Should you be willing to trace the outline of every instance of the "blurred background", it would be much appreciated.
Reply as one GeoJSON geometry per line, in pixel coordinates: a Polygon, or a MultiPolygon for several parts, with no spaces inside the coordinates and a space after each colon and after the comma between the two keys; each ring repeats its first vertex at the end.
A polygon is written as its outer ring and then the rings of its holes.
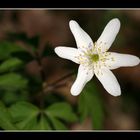
{"type": "MultiPolygon", "coordinates": [[[[42,100],[38,102],[39,96],[36,97],[36,92],[39,92],[43,86],[45,93],[43,97],[45,99],[44,106],[49,106],[59,101],[65,101],[71,106],[79,121],[75,121],[71,123],[65,124],[69,130],[93,130],[97,129],[106,130],[136,130],[140,129],[140,66],[120,68],[113,71],[117,78],[120,84],[122,92],[122,95],[118,97],[114,97],[108,94],[95,76],[85,88],[79,97],[73,97],[70,93],[71,84],[75,81],[78,65],[68,60],[62,59],[55,55],[53,49],[58,46],[65,46],[76,47],[75,40],[69,28],[69,21],[73,19],[77,21],[80,25],[91,37],[95,41],[96,41],[109,21],[114,18],[119,18],[121,25],[120,30],[110,50],[116,52],[130,54],[140,57],[140,10],[98,10],[92,9],[94,10],[10,10],[0,10],[0,65],[2,65],[7,58],[10,59],[6,55],[10,54],[8,45],[19,46],[27,52],[17,51],[13,53],[9,56],[22,60],[22,64],[16,61],[7,64],[2,67],[0,66],[0,99],[7,108],[19,101],[25,101],[37,106],[41,105],[42,100]],[[21,82],[11,77],[7,81],[2,77],[8,71],[20,74],[28,80],[26,90],[22,88],[26,81],[27,80],[21,82]],[[15,90],[14,79],[17,86],[19,82],[20,85],[16,91],[11,90],[13,87],[15,90]],[[46,89],[46,85],[55,85],[52,90],[52,86],[46,89]],[[74,75],[69,74],[74,71],[74,75]],[[42,78],[40,83],[40,77],[42,78]]],[[[1,125],[1,129],[8,129],[8,128],[1,125]]]]}

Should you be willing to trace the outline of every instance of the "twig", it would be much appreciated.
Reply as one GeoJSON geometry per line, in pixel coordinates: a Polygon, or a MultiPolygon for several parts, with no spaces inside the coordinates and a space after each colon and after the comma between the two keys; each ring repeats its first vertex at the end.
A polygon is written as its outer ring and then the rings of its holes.
{"type": "Polygon", "coordinates": [[[47,88],[44,89],[44,94],[48,93],[49,92],[54,90],[55,89],[59,88],[63,86],[66,86],[66,83],[61,83],[63,84],[60,84],[52,86],[52,85],[47,87],[47,88]]]}
{"type": "Polygon", "coordinates": [[[49,85],[55,85],[68,78],[74,74],[74,72],[71,72],[67,74],[58,79],[54,82],[49,85]]]}
{"type": "Polygon", "coordinates": [[[66,83],[60,83],[65,80],[74,74],[74,72],[71,72],[67,74],[58,79],[52,83],[48,85],[44,84],[44,90],[43,90],[45,94],[48,92],[53,91],[55,89],[59,88],[63,86],[66,86],[66,83]]]}
{"type": "MultiPolygon", "coordinates": [[[[40,68],[40,74],[42,81],[45,81],[45,73],[42,67],[41,57],[37,54],[39,53],[36,53],[36,62],[37,60],[39,67],[40,65],[41,70],[40,68]]],[[[44,87],[42,85],[42,89],[40,93],[39,92],[40,102],[40,108],[43,109],[45,105],[44,102],[44,90],[43,92],[44,87]]]]}

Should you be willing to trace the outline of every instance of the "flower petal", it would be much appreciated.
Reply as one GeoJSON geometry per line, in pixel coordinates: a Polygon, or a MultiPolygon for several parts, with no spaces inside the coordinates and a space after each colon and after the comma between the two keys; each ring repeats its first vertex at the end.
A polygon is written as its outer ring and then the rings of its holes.
{"type": "Polygon", "coordinates": [[[81,65],[80,64],[78,71],[77,77],[74,83],[71,88],[71,93],[74,97],[75,96],[79,95],[86,84],[87,82],[91,80],[94,74],[93,70],[90,70],[86,68],[81,65]]]}
{"type": "Polygon", "coordinates": [[[71,31],[75,38],[76,42],[78,48],[84,49],[88,47],[93,46],[93,44],[92,40],[88,34],[82,29],[76,21],[72,20],[69,22],[69,24],[71,31]]]}
{"type": "Polygon", "coordinates": [[[75,57],[78,56],[79,52],[78,53],[78,49],[69,47],[56,47],[55,49],[55,53],[60,57],[65,58],[63,59],[67,59],[79,64],[79,60],[75,57]]]}
{"type": "MultiPolygon", "coordinates": [[[[133,55],[125,54],[123,54],[111,52],[110,55],[107,56],[107,60],[105,62],[106,65],[110,67],[107,68],[111,69],[115,69],[121,67],[125,67],[138,65],[140,63],[140,59],[137,57],[133,55]]],[[[109,53],[108,51],[107,53],[109,53]]]]}
{"type": "Polygon", "coordinates": [[[112,72],[108,69],[107,68],[103,68],[99,70],[101,71],[98,73],[99,72],[95,70],[95,74],[99,80],[102,84],[104,88],[105,88],[108,93],[114,96],[118,96],[121,95],[121,91],[120,86],[116,78],[112,72]]]}
{"type": "Polygon", "coordinates": [[[115,38],[119,31],[120,27],[120,21],[116,18],[114,19],[113,19],[107,24],[98,40],[97,41],[97,47],[101,49],[102,52],[104,52],[108,50],[112,44],[115,39],[115,38]]]}

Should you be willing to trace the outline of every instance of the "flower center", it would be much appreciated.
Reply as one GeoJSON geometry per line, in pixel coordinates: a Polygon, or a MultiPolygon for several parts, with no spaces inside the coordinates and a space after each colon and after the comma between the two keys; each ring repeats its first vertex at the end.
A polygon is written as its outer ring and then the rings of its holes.
{"type": "Polygon", "coordinates": [[[99,55],[97,54],[92,55],[94,54],[90,55],[90,60],[91,58],[92,62],[96,62],[99,61],[99,55]]]}

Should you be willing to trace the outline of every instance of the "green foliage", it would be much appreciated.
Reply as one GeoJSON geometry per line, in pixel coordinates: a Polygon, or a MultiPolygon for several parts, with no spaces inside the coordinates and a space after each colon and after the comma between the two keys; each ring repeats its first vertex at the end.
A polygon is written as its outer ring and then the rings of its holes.
{"type": "Polygon", "coordinates": [[[74,122],[78,120],[77,116],[73,113],[73,111],[71,107],[68,103],[64,102],[59,102],[61,103],[55,103],[47,108],[46,110],[46,114],[49,116],[51,116],[55,117],[59,119],[61,119],[68,122],[74,122]]]}
{"type": "Polygon", "coordinates": [[[67,130],[68,128],[63,124],[65,123],[63,123],[59,120],[52,116],[50,116],[50,119],[53,125],[53,128],[57,130],[67,130]]]}
{"type": "Polygon", "coordinates": [[[18,45],[14,43],[6,41],[1,41],[0,44],[0,60],[3,60],[8,58],[12,56],[12,53],[24,51],[26,51],[18,45]]]}
{"type": "Polygon", "coordinates": [[[0,44],[0,61],[6,60],[7,61],[1,63],[7,63],[3,65],[7,65],[8,67],[8,63],[10,66],[11,64],[13,68],[14,66],[14,64],[16,68],[18,66],[22,63],[20,62],[24,63],[22,62],[28,62],[32,60],[33,60],[33,58],[31,54],[29,53],[23,48],[19,45],[18,45],[15,43],[8,41],[1,41],[0,44]]]}
{"type": "Polygon", "coordinates": [[[24,72],[25,60],[23,59],[19,59],[21,58],[17,56],[20,55],[20,57],[22,52],[26,57],[28,53],[27,51],[18,45],[12,42],[8,41],[0,41],[0,94],[0,98],[6,105],[10,105],[12,103],[17,101],[18,100],[27,100],[28,94],[27,96],[28,90],[27,92],[28,86],[28,82],[29,80],[23,75],[25,75],[24,72]],[[19,55],[16,55],[17,54],[19,55]]]}
{"type": "MultiPolygon", "coordinates": [[[[13,41],[18,40],[19,40],[25,43],[31,47],[34,52],[38,51],[37,50],[38,45],[39,46],[40,41],[40,37],[38,35],[31,38],[30,38],[24,33],[9,33],[8,38],[13,41]]],[[[55,52],[54,54],[54,49],[53,49],[51,44],[48,42],[47,42],[44,47],[44,49],[41,55],[44,57],[51,56],[56,56],[55,52]]],[[[28,57],[27,55],[25,59],[28,59],[26,58],[30,59],[29,55],[28,57]]],[[[25,55],[20,55],[20,57],[22,57],[25,55]]],[[[23,53],[22,51],[21,53],[23,53]]]]}
{"type": "Polygon", "coordinates": [[[33,129],[33,128],[35,125],[37,120],[37,116],[39,112],[39,109],[35,106],[27,102],[17,102],[17,103],[12,105],[9,109],[10,112],[12,116],[14,124],[15,123],[17,127],[17,128],[22,130],[22,129],[24,130],[33,129]]]}
{"type": "Polygon", "coordinates": [[[97,89],[95,84],[92,81],[90,82],[86,85],[84,89],[80,95],[78,105],[78,110],[80,114],[81,120],[82,122],[88,115],[92,120],[92,124],[94,129],[102,129],[103,125],[104,112],[103,109],[102,102],[101,98],[100,98],[98,93],[99,93],[97,89]]]}
{"type": "Polygon", "coordinates": [[[21,89],[19,90],[26,88],[27,87],[27,83],[28,83],[27,79],[26,79],[22,76],[20,74],[14,73],[9,73],[7,74],[1,75],[0,78],[0,89],[11,90],[16,90],[21,89]]]}
{"type": "Polygon", "coordinates": [[[37,122],[35,126],[34,129],[39,130],[51,130],[52,129],[48,120],[46,116],[42,114],[40,116],[40,120],[39,118],[38,123],[37,122]]]}
{"type": "Polygon", "coordinates": [[[8,39],[12,41],[19,40],[24,42],[28,44],[29,45],[36,47],[39,45],[39,38],[40,40],[39,36],[37,36],[30,38],[24,33],[23,32],[21,33],[9,33],[8,35],[8,39]]]}
{"type": "Polygon", "coordinates": [[[29,94],[27,90],[15,91],[8,90],[6,91],[1,91],[0,96],[1,94],[1,99],[6,105],[10,105],[17,102],[18,101],[29,101],[29,94]]]}
{"type": "MultiPolygon", "coordinates": [[[[10,116],[10,119],[8,118],[10,121],[12,126],[11,127],[13,126],[13,129],[22,130],[46,130],[57,129],[62,130],[69,129],[65,126],[67,125],[61,120],[66,120],[68,124],[69,123],[77,121],[77,117],[76,116],[72,110],[71,106],[67,103],[57,103],[45,109],[41,109],[34,105],[28,102],[22,101],[20,101],[10,106],[8,109],[8,111],[5,107],[3,112],[5,113],[4,115],[10,116]],[[64,111],[58,112],[58,116],[54,111],[58,109],[59,109],[59,111],[61,106],[61,111],[63,107],[64,109],[64,111]],[[69,115],[70,117],[67,116],[69,115]],[[58,104],[58,108],[57,106],[58,104]],[[67,108],[67,112],[66,110],[67,108]],[[63,115],[65,116],[62,116],[63,115]]],[[[0,127],[4,128],[2,129],[9,128],[10,130],[10,126],[9,125],[8,127],[6,123],[4,127],[2,123],[1,125],[1,121],[4,122],[2,118],[4,117],[0,114],[0,127]]],[[[0,108],[4,107],[1,104],[0,103],[0,108]]],[[[7,120],[7,118],[3,118],[6,120],[7,120]]]]}
{"type": "Polygon", "coordinates": [[[12,123],[12,119],[10,114],[7,109],[1,101],[0,103],[0,127],[7,130],[16,130],[16,128],[12,123]]]}
{"type": "Polygon", "coordinates": [[[23,119],[27,117],[31,118],[37,114],[38,112],[38,108],[35,106],[27,102],[17,102],[17,103],[12,105],[10,108],[10,110],[13,120],[18,121],[23,119]]]}
{"type": "MultiPolygon", "coordinates": [[[[78,121],[78,118],[75,112],[74,112],[71,104],[65,101],[60,95],[50,94],[43,98],[44,102],[44,108],[39,108],[39,99],[36,99],[42,88],[44,78],[38,75],[33,77],[33,76],[28,74],[24,69],[27,64],[34,59],[39,65],[43,57],[56,56],[53,49],[49,43],[45,45],[43,50],[40,55],[38,55],[39,49],[38,47],[40,43],[39,41],[40,39],[38,35],[32,38],[28,38],[25,33],[14,33],[8,38],[12,41],[20,40],[26,45],[30,47],[32,52],[27,51],[18,45],[9,41],[1,41],[0,44],[0,98],[4,103],[4,104],[0,102],[0,128],[7,130],[11,129],[22,130],[67,130],[69,125],[70,124],[78,121]],[[8,109],[5,105],[9,106],[8,109]]],[[[98,97],[98,92],[95,86],[89,83],[83,91],[80,96],[78,107],[78,109],[81,121],[83,121],[86,117],[90,116],[92,120],[93,124],[93,128],[98,129],[102,129],[103,116],[103,112],[102,103],[99,96],[98,97]]]]}
{"type": "Polygon", "coordinates": [[[0,67],[0,73],[9,71],[13,71],[17,69],[22,66],[23,63],[20,59],[16,58],[12,58],[8,59],[1,64],[0,67]]]}
{"type": "Polygon", "coordinates": [[[57,102],[62,102],[66,99],[64,97],[59,95],[60,94],[56,94],[56,92],[52,92],[52,94],[48,94],[45,98],[45,100],[49,106],[50,105],[53,104],[57,102]]]}

